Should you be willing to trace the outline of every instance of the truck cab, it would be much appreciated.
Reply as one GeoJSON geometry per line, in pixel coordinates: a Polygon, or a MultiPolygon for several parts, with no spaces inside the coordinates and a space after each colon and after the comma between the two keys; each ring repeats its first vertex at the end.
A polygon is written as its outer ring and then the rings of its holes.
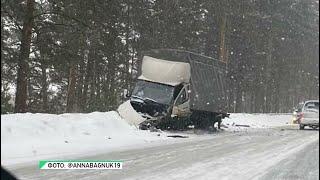
{"type": "Polygon", "coordinates": [[[186,83],[182,83],[175,86],[149,81],[138,79],[138,80],[132,93],[130,98],[130,102],[133,108],[138,112],[145,118],[153,118],[162,116],[179,117],[188,116],[190,113],[190,85],[186,83]]]}
{"type": "Polygon", "coordinates": [[[158,59],[148,56],[144,56],[142,60],[141,73],[137,80],[130,97],[130,103],[134,110],[140,114],[144,118],[148,120],[148,123],[152,122],[157,123],[171,119],[188,117],[191,113],[190,106],[190,70],[190,64],[183,62],[166,61],[162,59],[158,59]]]}

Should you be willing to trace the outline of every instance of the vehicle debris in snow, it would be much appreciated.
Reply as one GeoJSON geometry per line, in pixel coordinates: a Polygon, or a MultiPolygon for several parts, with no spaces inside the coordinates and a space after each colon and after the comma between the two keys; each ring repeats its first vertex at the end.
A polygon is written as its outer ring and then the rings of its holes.
{"type": "Polygon", "coordinates": [[[251,127],[248,125],[241,125],[237,124],[234,126],[243,127],[251,127]]]}
{"type": "Polygon", "coordinates": [[[169,135],[166,137],[179,138],[188,138],[188,136],[176,135],[169,135]]]}

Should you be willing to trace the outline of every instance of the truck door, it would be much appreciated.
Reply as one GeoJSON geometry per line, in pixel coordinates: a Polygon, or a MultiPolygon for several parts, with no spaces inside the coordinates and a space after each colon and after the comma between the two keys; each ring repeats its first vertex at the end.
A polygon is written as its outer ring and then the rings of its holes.
{"type": "Polygon", "coordinates": [[[188,86],[184,86],[186,87],[183,87],[174,102],[174,104],[172,114],[173,116],[184,117],[189,115],[190,113],[190,107],[189,103],[190,101],[189,99],[188,86]]]}

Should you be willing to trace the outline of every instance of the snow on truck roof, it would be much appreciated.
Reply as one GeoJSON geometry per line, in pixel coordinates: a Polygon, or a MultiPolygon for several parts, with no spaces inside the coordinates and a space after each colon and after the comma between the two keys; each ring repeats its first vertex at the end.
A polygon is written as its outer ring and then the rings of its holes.
{"type": "Polygon", "coordinates": [[[184,82],[187,83],[190,81],[191,72],[190,63],[180,62],[169,61],[167,60],[154,58],[149,56],[144,56],[143,58],[141,72],[142,72],[138,79],[161,83],[173,86],[177,85],[184,82]]]}

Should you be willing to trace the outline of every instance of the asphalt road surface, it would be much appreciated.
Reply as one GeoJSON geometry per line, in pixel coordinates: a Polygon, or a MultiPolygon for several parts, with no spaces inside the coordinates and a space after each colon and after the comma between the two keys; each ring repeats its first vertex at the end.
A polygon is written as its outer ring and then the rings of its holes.
{"type": "Polygon", "coordinates": [[[274,179],[310,179],[319,180],[319,130],[300,130],[296,127],[289,126],[280,128],[253,130],[241,132],[221,132],[212,136],[212,138],[201,140],[194,139],[192,141],[146,148],[116,152],[85,157],[80,159],[101,160],[124,160],[123,170],[39,170],[37,164],[25,165],[17,167],[7,167],[20,179],[87,179],[160,179],[162,180],[173,179],[263,179],[267,180],[274,179]]]}

